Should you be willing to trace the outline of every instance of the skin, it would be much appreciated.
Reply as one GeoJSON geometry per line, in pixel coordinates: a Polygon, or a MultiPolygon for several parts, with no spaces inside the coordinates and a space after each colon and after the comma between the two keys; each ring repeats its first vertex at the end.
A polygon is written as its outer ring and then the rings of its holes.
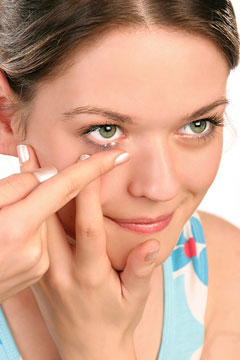
{"type": "MultiPolygon", "coordinates": [[[[25,143],[32,145],[36,152],[41,167],[54,166],[59,170],[63,169],[76,161],[81,154],[91,154],[96,152],[76,134],[81,126],[93,125],[97,122],[105,123],[104,117],[94,115],[79,115],[67,121],[61,121],[61,114],[79,106],[94,105],[105,107],[134,117],[137,126],[125,124],[122,131],[128,132],[126,139],[118,138],[119,147],[128,150],[133,157],[130,162],[102,177],[100,193],[103,215],[115,218],[155,217],[175,212],[171,222],[163,231],[150,235],[138,234],[124,230],[108,219],[104,218],[107,237],[107,252],[115,269],[120,270],[124,268],[129,251],[154,235],[162,246],[157,263],[161,263],[168,257],[177,241],[184,224],[198,206],[215,177],[220,161],[222,149],[222,129],[218,127],[214,137],[209,137],[207,141],[185,138],[183,134],[179,136],[179,130],[185,125],[187,116],[198,109],[224,96],[229,69],[225,60],[218,48],[207,39],[194,35],[154,28],[150,31],[145,30],[133,31],[118,31],[111,33],[86,53],[75,55],[72,66],[53,81],[41,85],[31,106],[31,118],[25,143]]],[[[75,237],[74,223],[75,201],[73,200],[57,213],[68,235],[75,237]]],[[[206,115],[223,115],[226,106],[221,105],[206,115]]]]}
{"type": "MultiPolygon", "coordinates": [[[[177,241],[184,224],[198,206],[215,177],[219,166],[222,150],[222,128],[218,127],[214,135],[200,141],[184,137],[182,127],[189,121],[183,120],[200,108],[225,96],[229,68],[221,52],[212,42],[200,36],[168,31],[152,27],[151,31],[143,30],[111,33],[85,54],[76,53],[72,60],[73,65],[57,78],[39,86],[36,97],[31,105],[31,118],[25,143],[31,145],[34,149],[41,167],[55,166],[59,171],[76,162],[81,154],[93,154],[95,151],[76,135],[81,126],[94,125],[98,122],[105,125],[105,120],[97,115],[80,115],[66,122],[61,122],[61,114],[79,106],[96,105],[133,116],[138,126],[123,125],[127,137],[119,140],[119,148],[129,151],[132,157],[129,162],[101,177],[100,190],[100,198],[107,238],[107,252],[112,265],[117,270],[123,270],[130,251],[145,240],[152,238],[159,240],[161,249],[156,263],[160,264],[169,256],[177,241]],[[108,220],[106,216],[117,218],[155,217],[171,212],[175,212],[171,222],[163,231],[149,235],[136,234],[124,230],[108,220]]],[[[207,326],[212,323],[216,299],[221,299],[220,307],[228,302],[224,297],[224,287],[221,294],[212,290],[218,281],[214,276],[220,272],[213,260],[219,245],[210,246],[212,239],[207,236],[210,256],[211,296],[208,305],[206,327],[211,338],[219,327],[207,326]]],[[[75,201],[73,200],[57,212],[66,232],[74,238],[75,201]]],[[[148,309],[160,307],[157,296],[161,266],[154,272],[148,309]],[[155,307],[151,306],[155,297],[155,307]]],[[[222,118],[226,106],[222,105],[196,120],[216,115],[222,118]]],[[[146,358],[155,358],[149,352],[151,343],[144,354],[138,342],[136,353],[146,358]]],[[[236,259],[229,261],[220,257],[216,263],[225,268],[236,263],[236,259]]],[[[24,143],[13,125],[14,145],[24,143]]],[[[147,311],[141,325],[138,329],[146,329],[147,311]]],[[[219,234],[214,233],[218,241],[222,232],[221,225],[219,234]]],[[[223,283],[231,283],[227,277],[223,283]]],[[[219,324],[219,317],[214,323],[219,324]]],[[[154,313],[151,319],[156,318],[154,313]]]]}

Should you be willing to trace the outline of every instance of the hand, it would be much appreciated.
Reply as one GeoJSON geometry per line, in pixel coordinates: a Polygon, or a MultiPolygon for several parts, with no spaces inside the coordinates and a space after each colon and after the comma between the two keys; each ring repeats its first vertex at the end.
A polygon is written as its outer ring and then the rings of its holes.
{"type": "MultiPolygon", "coordinates": [[[[46,241],[45,237],[41,237],[41,233],[44,229],[44,224],[33,231],[32,212],[35,205],[33,201],[26,203],[29,196],[39,186],[40,182],[33,172],[39,168],[39,164],[33,150],[29,147],[30,158],[28,162],[22,165],[22,169],[25,173],[15,174],[0,180],[0,304],[5,300],[38,281],[47,270],[49,265],[49,260],[46,241]]],[[[49,168],[49,171],[54,173],[55,168],[49,168]]]]}
{"type": "MultiPolygon", "coordinates": [[[[83,162],[79,162],[69,167],[47,181],[40,184],[38,179],[33,172],[39,169],[40,166],[33,149],[29,146],[30,159],[21,165],[21,174],[15,174],[0,180],[0,292],[0,303],[38,281],[48,269],[49,265],[49,256],[48,251],[46,219],[57,211],[77,195],[80,190],[97,177],[110,170],[114,167],[114,160],[120,153],[120,151],[103,154],[99,158],[98,154],[89,167],[83,162]]],[[[52,167],[52,175],[56,174],[56,169],[52,167]]]]}
{"type": "MultiPolygon", "coordinates": [[[[49,269],[39,282],[32,287],[37,302],[61,356],[65,360],[113,360],[131,360],[136,359],[133,341],[134,331],[142,316],[149,293],[151,276],[155,266],[155,262],[153,258],[148,261],[143,261],[147,254],[159,248],[158,240],[149,240],[139,245],[130,252],[125,268],[120,274],[113,269],[106,251],[106,240],[103,216],[99,196],[99,178],[84,188],[76,197],[76,245],[73,249],[68,243],[65,232],[56,214],[51,216],[47,219],[47,232],[50,262],[49,269]]],[[[97,164],[96,158],[92,157],[83,161],[86,171],[97,164]]]]}

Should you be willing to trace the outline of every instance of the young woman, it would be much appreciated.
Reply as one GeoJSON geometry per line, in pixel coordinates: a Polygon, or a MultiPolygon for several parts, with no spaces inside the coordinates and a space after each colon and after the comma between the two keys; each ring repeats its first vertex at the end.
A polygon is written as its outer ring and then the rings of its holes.
{"type": "Polygon", "coordinates": [[[185,0],[109,1],[80,0],[22,1],[1,1],[0,61],[1,65],[0,84],[1,101],[0,134],[1,153],[16,156],[16,145],[22,172],[3,179],[0,183],[0,359],[49,360],[61,359],[110,360],[187,360],[240,359],[240,231],[224,220],[209,214],[195,212],[216,175],[221,157],[225,108],[227,104],[226,85],[230,71],[238,65],[239,53],[238,35],[234,12],[230,1],[185,0]]]}

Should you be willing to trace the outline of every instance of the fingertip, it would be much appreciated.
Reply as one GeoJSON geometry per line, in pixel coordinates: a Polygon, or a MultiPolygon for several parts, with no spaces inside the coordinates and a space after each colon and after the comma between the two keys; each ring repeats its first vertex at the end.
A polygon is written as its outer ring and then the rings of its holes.
{"type": "MultiPolygon", "coordinates": [[[[117,166],[122,164],[128,161],[130,158],[131,157],[129,153],[125,152],[121,152],[123,153],[114,154],[115,158],[114,159],[114,166],[117,166]]],[[[80,161],[80,162],[87,159],[91,157],[92,156],[88,154],[84,154],[82,155],[81,155],[78,161],[80,161]]],[[[106,155],[106,152],[105,153],[106,155]]]]}
{"type": "Polygon", "coordinates": [[[126,162],[130,159],[130,154],[120,149],[118,150],[114,149],[103,152],[98,152],[94,154],[88,155],[90,154],[85,154],[81,155],[77,162],[78,163],[85,164],[83,165],[84,167],[86,163],[87,169],[89,166],[91,173],[93,169],[93,173],[98,175],[93,179],[93,180],[97,177],[101,176],[110,171],[114,168],[126,162]]]}
{"type": "Polygon", "coordinates": [[[17,145],[17,151],[19,162],[20,168],[25,162],[29,161],[30,156],[29,151],[27,145],[22,144],[18,144],[20,145],[17,145]]]}
{"type": "Polygon", "coordinates": [[[17,146],[17,151],[19,162],[20,172],[22,173],[24,172],[28,172],[32,171],[41,167],[39,163],[36,155],[34,150],[30,145],[24,144],[20,144],[18,145],[17,146]]]}
{"type": "Polygon", "coordinates": [[[39,169],[34,171],[33,173],[37,178],[40,183],[44,182],[45,181],[58,174],[58,172],[56,168],[54,167],[47,167],[45,168],[39,168],[39,169]]]}
{"type": "Polygon", "coordinates": [[[114,165],[117,166],[122,164],[126,162],[130,159],[130,154],[126,152],[125,152],[121,154],[115,159],[115,161],[114,165]]]}

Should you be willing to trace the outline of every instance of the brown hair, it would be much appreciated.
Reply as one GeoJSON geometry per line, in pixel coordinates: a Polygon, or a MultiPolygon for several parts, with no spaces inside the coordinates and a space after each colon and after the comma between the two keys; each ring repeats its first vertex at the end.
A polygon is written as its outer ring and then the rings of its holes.
{"type": "MultiPolygon", "coordinates": [[[[235,16],[231,1],[225,0],[87,0],[2,0],[0,7],[0,68],[5,74],[13,91],[17,97],[19,104],[25,105],[33,99],[37,85],[41,82],[55,76],[61,68],[71,56],[69,56],[76,47],[84,49],[94,45],[94,43],[111,30],[116,28],[160,26],[183,30],[192,33],[197,33],[209,38],[219,47],[226,59],[231,70],[237,66],[239,59],[239,38],[235,16]]],[[[23,130],[26,131],[26,122],[23,130]]]]}

